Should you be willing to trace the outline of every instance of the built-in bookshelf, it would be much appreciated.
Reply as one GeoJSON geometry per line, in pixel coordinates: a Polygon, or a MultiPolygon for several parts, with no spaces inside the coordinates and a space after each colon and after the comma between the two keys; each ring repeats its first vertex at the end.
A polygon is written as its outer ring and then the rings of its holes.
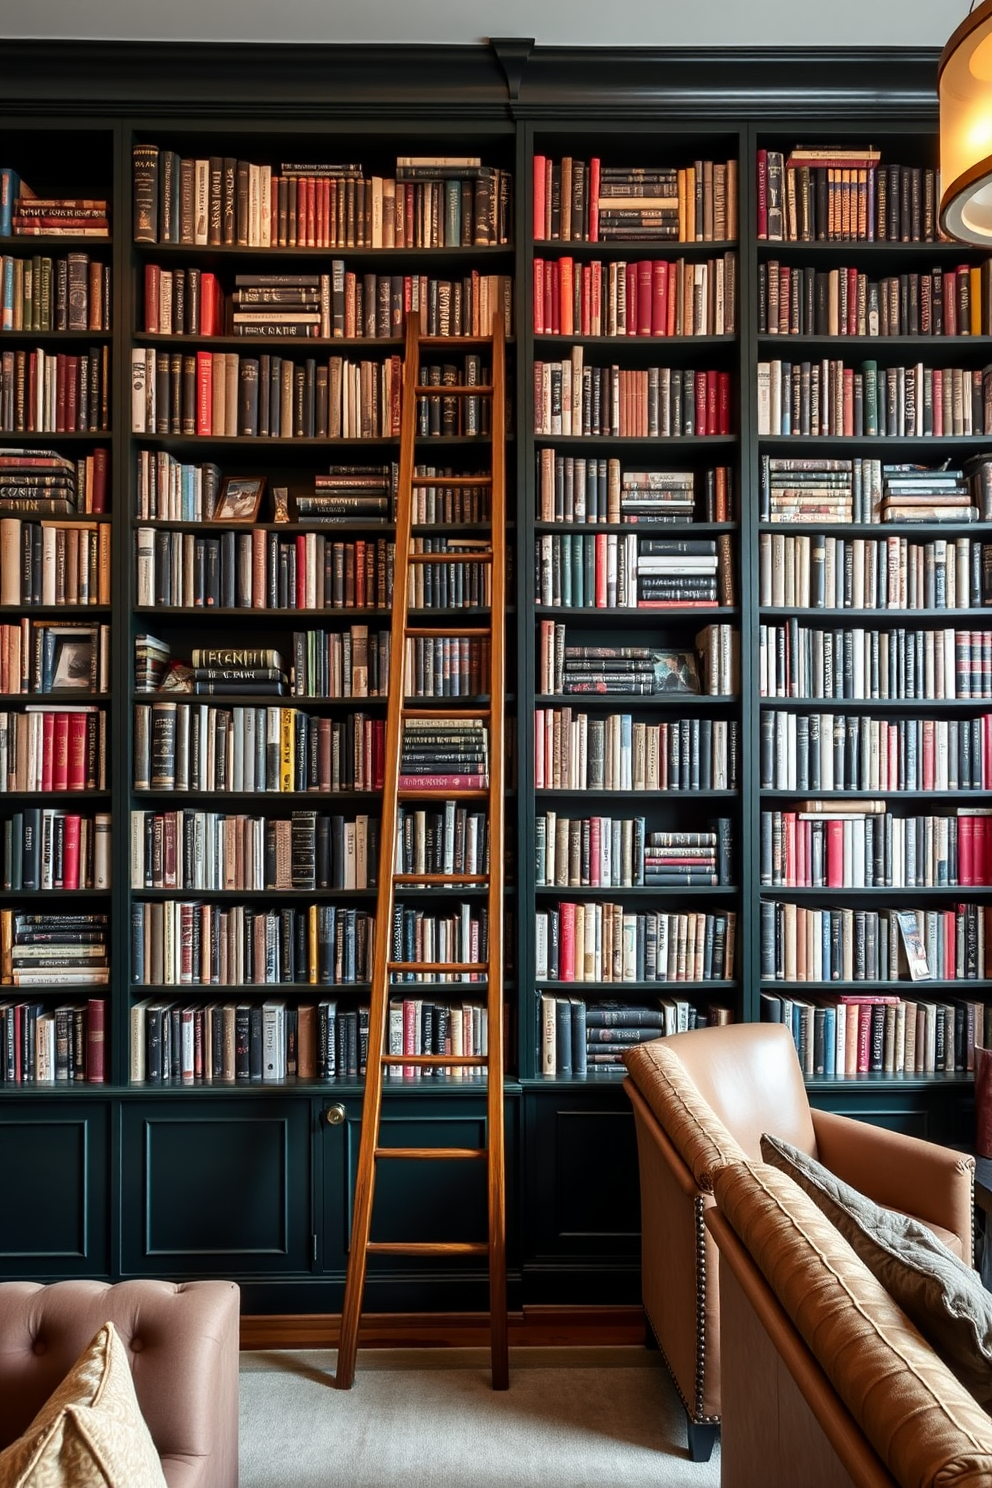
{"type": "MultiPolygon", "coordinates": [[[[384,137],[350,131],[266,139],[228,132],[133,140],[134,330],[131,355],[132,574],[131,989],[128,1074],[132,1084],[182,1086],[360,1082],[365,1064],[390,664],[402,666],[409,698],[448,696],[458,708],[488,700],[488,655],[475,626],[489,615],[489,531],[487,399],[443,392],[492,382],[481,348],[497,314],[514,334],[513,145],[506,129],[457,142],[420,137],[400,149],[384,137]],[[430,339],[421,368],[406,369],[426,390],[419,398],[411,603],[424,628],[398,660],[390,657],[403,334],[413,311],[430,339]],[[174,1002],[176,985],[198,988],[190,1007],[174,1002]]],[[[481,872],[486,829],[453,798],[437,813],[409,808],[400,849],[416,865],[440,848],[437,883],[406,893],[395,930],[399,959],[471,961],[485,951],[484,910],[464,886],[454,915],[444,908],[444,874],[481,872]]],[[[399,1052],[485,1049],[479,1015],[409,995],[400,998],[399,1052]]]]}

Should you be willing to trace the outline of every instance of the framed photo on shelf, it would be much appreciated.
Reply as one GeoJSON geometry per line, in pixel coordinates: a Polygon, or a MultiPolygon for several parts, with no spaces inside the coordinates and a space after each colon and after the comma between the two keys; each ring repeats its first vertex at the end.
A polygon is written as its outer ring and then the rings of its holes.
{"type": "Polygon", "coordinates": [[[673,650],[659,649],[652,652],[655,676],[654,689],[655,693],[679,692],[699,693],[700,685],[696,658],[693,653],[673,650]]]}
{"type": "Polygon", "coordinates": [[[49,632],[51,648],[50,691],[78,690],[88,692],[95,687],[95,650],[96,640],[93,627],[51,627],[49,632]]]}
{"type": "Polygon", "coordinates": [[[225,477],[212,520],[216,522],[252,523],[257,520],[267,478],[262,476],[225,477]]]}

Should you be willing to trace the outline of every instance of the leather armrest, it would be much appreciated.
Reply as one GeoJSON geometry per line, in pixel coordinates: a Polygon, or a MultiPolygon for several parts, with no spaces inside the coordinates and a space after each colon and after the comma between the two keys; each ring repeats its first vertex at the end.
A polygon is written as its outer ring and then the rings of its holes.
{"type": "Polygon", "coordinates": [[[973,1260],[973,1194],[975,1163],[973,1156],[848,1117],[815,1109],[811,1111],[819,1159],[831,1172],[882,1205],[951,1230],[960,1239],[963,1259],[970,1265],[973,1260]]]}

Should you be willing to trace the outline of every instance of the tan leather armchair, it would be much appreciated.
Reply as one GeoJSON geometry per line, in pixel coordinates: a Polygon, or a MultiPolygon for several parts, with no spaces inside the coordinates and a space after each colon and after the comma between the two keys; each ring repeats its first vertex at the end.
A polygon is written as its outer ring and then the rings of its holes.
{"type": "Polygon", "coordinates": [[[681,1397],[687,1416],[690,1453],[695,1461],[709,1458],[720,1419],[719,1295],[716,1247],[704,1223],[705,1210],[712,1204],[712,1175],[718,1166],[745,1158],[760,1160],[761,1133],[773,1133],[811,1155],[880,1204],[919,1217],[960,1256],[972,1262],[974,1159],[939,1146],[809,1106],[793,1039],[782,1025],[757,1023],[707,1028],[643,1044],[627,1054],[625,1088],[633,1105],[638,1142],[642,1221],[642,1295],[647,1318],[681,1397]]]}
{"type": "Polygon", "coordinates": [[[19,1437],[103,1324],[111,1320],[128,1352],[138,1403],[157,1449],[168,1488],[238,1488],[238,1438],[239,1288],[231,1282],[208,1280],[178,1284],[142,1278],[113,1285],[93,1280],[71,1280],[45,1286],[23,1280],[0,1284],[0,1450],[19,1437]]]}

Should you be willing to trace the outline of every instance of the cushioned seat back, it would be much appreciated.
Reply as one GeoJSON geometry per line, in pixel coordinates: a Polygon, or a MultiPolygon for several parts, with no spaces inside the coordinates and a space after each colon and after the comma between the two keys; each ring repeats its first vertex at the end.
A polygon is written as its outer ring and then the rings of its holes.
{"type": "MultiPolygon", "coordinates": [[[[778,1024],[733,1024],[696,1030],[643,1044],[626,1061],[631,1077],[650,1101],[653,1072],[677,1070],[690,1079],[698,1095],[747,1156],[760,1161],[760,1139],[763,1132],[772,1132],[813,1157],[818,1153],[806,1093],[793,1039],[787,1029],[778,1024]]],[[[665,1113],[652,1101],[659,1119],[665,1124],[665,1113]]]]}

